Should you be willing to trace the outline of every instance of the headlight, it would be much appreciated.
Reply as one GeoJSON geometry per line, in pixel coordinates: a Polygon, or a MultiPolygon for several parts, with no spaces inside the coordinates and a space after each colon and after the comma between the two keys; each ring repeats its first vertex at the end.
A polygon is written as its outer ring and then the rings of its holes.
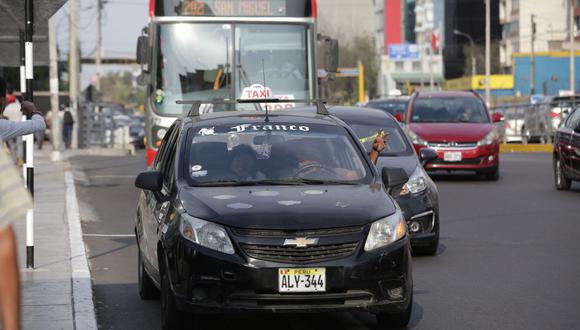
{"type": "Polygon", "coordinates": [[[220,225],[203,220],[192,217],[183,213],[180,227],[181,235],[192,242],[200,245],[204,247],[228,254],[234,254],[234,248],[224,227],[220,225]]]}
{"type": "Polygon", "coordinates": [[[478,141],[477,146],[484,146],[491,145],[494,141],[496,139],[496,135],[494,131],[493,130],[489,132],[482,140],[478,141]]]}
{"type": "Polygon", "coordinates": [[[410,138],[412,143],[416,145],[420,145],[427,146],[427,142],[419,137],[417,134],[410,130],[407,131],[409,138],[410,138]]]}
{"type": "Polygon", "coordinates": [[[395,213],[373,223],[369,232],[364,248],[367,252],[393,243],[405,236],[406,232],[406,225],[404,217],[400,209],[397,209],[395,213]]]}
{"type": "Polygon", "coordinates": [[[424,171],[418,166],[412,174],[407,182],[403,187],[399,195],[406,195],[410,193],[414,193],[413,194],[421,192],[425,190],[427,186],[425,175],[424,171]]]}

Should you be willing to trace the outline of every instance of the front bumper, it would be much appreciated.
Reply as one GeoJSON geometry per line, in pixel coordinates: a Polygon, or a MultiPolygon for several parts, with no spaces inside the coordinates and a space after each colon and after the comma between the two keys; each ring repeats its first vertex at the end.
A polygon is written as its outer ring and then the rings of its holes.
{"type": "Polygon", "coordinates": [[[304,312],[349,311],[361,310],[374,313],[385,312],[403,312],[410,302],[412,291],[412,280],[410,247],[408,237],[386,247],[370,252],[361,252],[363,246],[359,246],[353,255],[340,259],[312,264],[289,264],[258,260],[246,257],[237,246],[235,255],[227,255],[204,248],[180,238],[172,251],[167,255],[172,285],[178,308],[191,312],[238,312],[245,311],[268,312],[304,312]],[[326,267],[326,293],[278,293],[278,268],[310,268],[313,267],[326,267]],[[398,297],[388,294],[398,288],[402,289],[402,295],[398,297]]]}
{"type": "Polygon", "coordinates": [[[399,196],[396,200],[402,210],[407,223],[407,231],[409,234],[412,247],[427,245],[436,239],[439,231],[438,204],[436,195],[428,188],[424,191],[417,194],[411,194],[403,196],[399,196]]]}
{"type": "Polygon", "coordinates": [[[483,146],[463,149],[455,148],[447,148],[435,149],[438,154],[438,159],[426,165],[426,170],[491,170],[499,165],[499,143],[494,143],[488,146],[483,146]],[[461,161],[444,161],[445,152],[461,152],[461,161]]]}

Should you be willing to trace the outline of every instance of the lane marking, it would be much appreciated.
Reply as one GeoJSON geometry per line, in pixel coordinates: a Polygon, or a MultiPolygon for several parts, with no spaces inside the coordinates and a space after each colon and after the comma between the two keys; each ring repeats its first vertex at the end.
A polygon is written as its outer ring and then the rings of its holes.
{"type": "Polygon", "coordinates": [[[65,171],[64,175],[66,194],[66,210],[69,229],[69,236],[71,267],[71,273],[74,329],[98,330],[96,319],[91,281],[91,276],[84,244],[82,237],[82,230],[80,220],[80,215],[73,174],[69,171],[65,171]]]}
{"type": "Polygon", "coordinates": [[[84,237],[135,237],[135,235],[133,234],[83,234],[84,237]]]}
{"type": "Polygon", "coordinates": [[[97,179],[115,179],[119,178],[121,179],[125,178],[128,179],[132,179],[136,177],[136,175],[89,175],[90,178],[97,179]]]}

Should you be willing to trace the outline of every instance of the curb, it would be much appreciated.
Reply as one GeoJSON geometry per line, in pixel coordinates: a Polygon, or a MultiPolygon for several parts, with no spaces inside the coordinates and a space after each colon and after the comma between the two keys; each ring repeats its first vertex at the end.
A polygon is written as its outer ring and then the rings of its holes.
{"type": "Polygon", "coordinates": [[[64,174],[66,197],[66,211],[69,228],[70,256],[71,260],[71,276],[74,329],[97,330],[97,325],[93,297],[91,278],[86,252],[82,236],[82,230],[80,220],[80,215],[73,174],[67,170],[64,174]]]}
{"type": "Polygon", "coordinates": [[[500,144],[500,152],[504,153],[509,152],[536,152],[549,153],[553,152],[554,148],[552,144],[500,144]]]}

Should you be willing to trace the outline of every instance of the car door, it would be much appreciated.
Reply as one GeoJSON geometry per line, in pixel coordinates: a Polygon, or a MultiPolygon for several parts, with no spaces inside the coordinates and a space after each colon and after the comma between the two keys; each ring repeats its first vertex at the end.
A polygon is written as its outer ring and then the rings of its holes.
{"type": "Polygon", "coordinates": [[[158,270],[157,248],[158,239],[161,228],[162,221],[166,215],[170,205],[170,201],[172,185],[166,182],[167,173],[171,163],[174,159],[173,155],[178,134],[179,128],[179,122],[175,122],[169,129],[161,143],[158,153],[153,164],[153,169],[160,172],[164,177],[162,190],[159,192],[146,191],[144,194],[147,201],[146,215],[144,215],[142,220],[147,254],[147,261],[158,270]]]}
{"type": "Polygon", "coordinates": [[[573,175],[576,180],[580,180],[580,110],[577,109],[572,115],[571,126],[571,134],[569,143],[570,153],[570,169],[573,175]]]}
{"type": "Polygon", "coordinates": [[[570,115],[563,126],[559,129],[556,137],[555,146],[560,156],[561,165],[562,164],[567,175],[571,175],[573,173],[572,166],[572,155],[573,151],[571,143],[572,141],[574,131],[573,128],[577,117],[580,112],[576,111],[571,115],[570,115]]]}

